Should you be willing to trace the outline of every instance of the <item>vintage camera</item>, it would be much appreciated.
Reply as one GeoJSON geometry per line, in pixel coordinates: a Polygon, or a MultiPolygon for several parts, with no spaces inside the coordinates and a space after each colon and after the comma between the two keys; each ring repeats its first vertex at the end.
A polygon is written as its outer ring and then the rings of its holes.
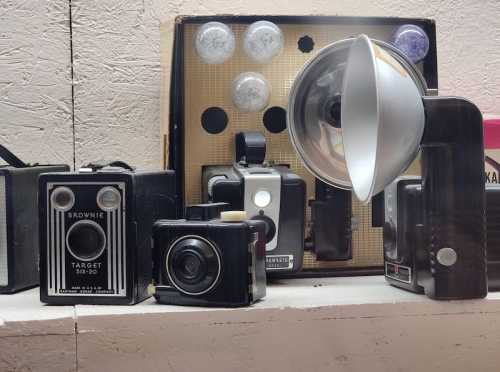
{"type": "Polygon", "coordinates": [[[383,240],[385,264],[385,273],[387,281],[391,284],[418,293],[423,293],[424,289],[417,281],[417,255],[423,256],[422,259],[426,259],[422,251],[425,246],[424,238],[421,181],[420,177],[408,176],[401,176],[387,187],[384,192],[384,210],[385,222],[383,228],[383,240]]]}
{"type": "Polygon", "coordinates": [[[157,284],[154,295],[159,303],[181,305],[237,307],[246,306],[264,297],[266,293],[265,248],[265,222],[258,220],[245,220],[245,212],[222,212],[222,216],[218,219],[219,213],[229,205],[225,203],[215,203],[188,207],[185,220],[163,220],[155,222],[154,231],[154,276],[157,284]]]}
{"type": "MultiPolygon", "coordinates": [[[[383,233],[385,264],[385,275],[388,282],[395,286],[419,293],[427,293],[430,277],[434,282],[434,287],[440,288],[439,294],[432,297],[445,299],[450,298],[460,298],[460,293],[467,293],[469,289],[465,287],[461,288],[455,279],[463,272],[468,273],[462,266],[472,266],[467,270],[475,270],[468,258],[469,252],[457,252],[453,249],[453,245],[441,247],[435,250],[428,248],[432,241],[430,234],[442,233],[446,226],[445,222],[425,227],[424,222],[424,202],[420,176],[404,176],[398,178],[384,190],[385,222],[383,233]]],[[[500,189],[498,185],[486,184],[486,204],[488,264],[488,283],[489,290],[500,290],[500,189]]],[[[447,241],[452,243],[457,238],[451,230],[445,232],[447,241]]]]}
{"type": "Polygon", "coordinates": [[[41,288],[40,293],[41,301],[50,304],[134,304],[148,297],[147,288],[152,278],[152,227],[155,220],[162,218],[177,218],[174,171],[139,172],[121,163],[112,163],[111,166],[85,168],[75,173],[52,173],[41,175],[39,185],[41,260],[40,265],[41,288]]]}
{"type": "Polygon", "coordinates": [[[251,132],[236,134],[236,162],[231,166],[204,166],[202,172],[202,190],[204,202],[228,202],[233,210],[244,210],[250,219],[264,221],[266,226],[266,268],[269,273],[276,273],[295,272],[300,270],[302,266],[304,247],[305,207],[306,189],[305,182],[285,165],[268,165],[264,164],[265,152],[265,138],[261,133],[251,132]]]}
{"type": "Polygon", "coordinates": [[[30,165],[23,162],[6,148],[0,145],[0,157],[9,164],[0,167],[0,293],[12,293],[35,286],[39,284],[39,272],[38,268],[39,256],[38,233],[38,211],[37,206],[38,176],[42,173],[64,171],[70,170],[67,165],[30,165]]]}

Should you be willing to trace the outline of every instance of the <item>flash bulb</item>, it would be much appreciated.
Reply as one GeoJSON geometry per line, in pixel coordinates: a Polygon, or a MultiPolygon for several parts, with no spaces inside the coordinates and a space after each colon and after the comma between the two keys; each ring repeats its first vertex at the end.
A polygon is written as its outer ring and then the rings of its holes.
{"type": "Polygon", "coordinates": [[[235,37],[231,29],[225,24],[218,22],[208,22],[199,27],[195,36],[195,48],[198,55],[203,62],[209,64],[219,64],[223,63],[233,55],[235,48],[235,37]]]}
{"type": "Polygon", "coordinates": [[[284,45],[284,37],[280,28],[274,23],[267,21],[258,21],[251,24],[247,29],[244,35],[243,45],[245,53],[254,61],[258,63],[268,63],[276,56],[280,53],[284,45]]]}
{"type": "Polygon", "coordinates": [[[268,104],[270,96],[270,86],[264,76],[258,73],[252,72],[248,72],[238,75],[234,80],[232,86],[232,100],[237,109],[244,112],[258,112],[263,110],[268,104]]]}

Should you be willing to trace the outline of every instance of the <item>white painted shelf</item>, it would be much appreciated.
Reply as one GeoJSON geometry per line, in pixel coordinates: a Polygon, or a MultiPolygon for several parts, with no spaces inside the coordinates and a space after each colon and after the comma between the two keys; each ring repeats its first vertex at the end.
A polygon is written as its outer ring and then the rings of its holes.
{"type": "MultiPolygon", "coordinates": [[[[383,276],[364,276],[362,277],[350,277],[279,280],[268,285],[265,299],[243,310],[248,311],[255,309],[297,308],[297,309],[352,305],[375,304],[398,304],[412,302],[434,302],[439,305],[444,303],[431,300],[425,296],[412,293],[396,288],[387,284],[383,276]]],[[[53,306],[45,305],[39,302],[39,292],[37,288],[11,295],[0,296],[0,324],[6,322],[56,319],[70,317],[76,318],[86,316],[140,314],[214,311],[224,310],[234,311],[239,309],[220,309],[197,307],[174,306],[157,304],[153,298],[133,306],[100,306],[88,305],[66,306],[53,306]]],[[[486,300],[475,300],[470,303],[486,301],[500,300],[500,293],[490,293],[486,300]]],[[[459,301],[463,303],[468,301],[459,301]]]]}

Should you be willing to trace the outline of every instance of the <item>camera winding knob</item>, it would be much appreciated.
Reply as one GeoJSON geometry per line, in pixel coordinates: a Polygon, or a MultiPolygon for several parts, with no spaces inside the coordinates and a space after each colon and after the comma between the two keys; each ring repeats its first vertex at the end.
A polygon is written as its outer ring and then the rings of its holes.
{"type": "Polygon", "coordinates": [[[457,253],[454,249],[447,247],[443,248],[441,248],[437,253],[436,258],[437,260],[441,265],[449,267],[454,265],[457,261],[458,255],[457,257],[457,253]]]}

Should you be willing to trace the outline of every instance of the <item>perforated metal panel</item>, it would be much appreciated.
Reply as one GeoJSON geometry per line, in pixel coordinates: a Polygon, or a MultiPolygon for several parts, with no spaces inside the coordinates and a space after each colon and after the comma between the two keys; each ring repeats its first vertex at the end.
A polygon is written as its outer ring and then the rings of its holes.
{"type": "MultiPolygon", "coordinates": [[[[232,164],[234,153],[234,135],[241,131],[260,131],[267,137],[267,161],[289,164],[292,170],[306,180],[308,200],[314,198],[315,192],[314,178],[303,166],[292,147],[286,130],[277,134],[269,132],[263,124],[264,111],[256,113],[246,113],[238,111],[232,103],[230,91],[232,81],[239,73],[251,71],[263,74],[271,85],[271,97],[268,107],[278,106],[286,109],[289,91],[297,73],[309,59],[313,57],[321,48],[335,41],[364,33],[375,39],[388,41],[394,29],[393,25],[331,24],[278,24],[285,36],[285,45],[282,53],[267,64],[254,63],[245,55],[242,45],[242,35],[248,25],[231,23],[230,26],[236,36],[236,49],[232,58],[220,65],[210,65],[202,62],[194,50],[193,39],[199,24],[185,24],[184,29],[184,152],[185,200],[187,204],[201,202],[201,171],[203,165],[215,165],[232,164]],[[201,126],[201,117],[205,109],[216,106],[222,108],[228,116],[228,124],[225,130],[218,134],[210,134],[201,126]],[[315,48],[307,54],[298,49],[298,40],[306,35],[312,38],[315,48]]],[[[366,267],[383,265],[382,228],[371,228],[371,206],[361,204],[353,198],[353,215],[359,222],[359,229],[353,233],[353,260],[334,262],[318,262],[312,253],[306,252],[304,259],[304,268],[366,267]]],[[[410,168],[409,173],[416,174],[420,173],[416,161],[410,168]]],[[[309,224],[310,211],[307,207],[306,228],[309,224]]]]}

